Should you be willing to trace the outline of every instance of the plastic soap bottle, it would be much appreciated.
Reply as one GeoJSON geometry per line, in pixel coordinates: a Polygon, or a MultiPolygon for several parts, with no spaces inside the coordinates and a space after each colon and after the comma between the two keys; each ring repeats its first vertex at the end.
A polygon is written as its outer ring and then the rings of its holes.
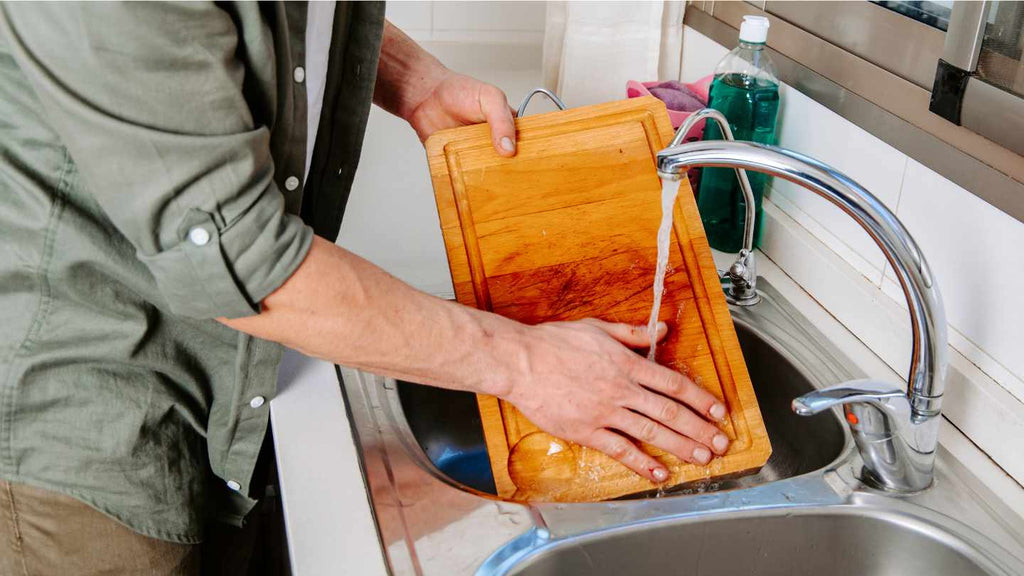
{"type": "MultiPolygon", "coordinates": [[[[735,139],[771,145],[775,144],[776,120],[779,103],[779,83],[773,62],[764,49],[769,25],[768,19],[761,16],[745,16],[739,34],[739,45],[723,58],[717,66],[710,89],[708,106],[721,112],[728,121],[735,139]]],[[[710,245],[718,250],[735,253],[741,250],[745,215],[745,202],[734,170],[726,168],[704,168],[701,176],[698,197],[698,206],[710,245]]],[[[770,185],[770,176],[748,170],[748,175],[756,203],[755,246],[761,242],[762,200],[765,189],[770,185]]],[[[722,140],[722,134],[717,124],[709,120],[706,124],[704,140],[722,140]]]]}

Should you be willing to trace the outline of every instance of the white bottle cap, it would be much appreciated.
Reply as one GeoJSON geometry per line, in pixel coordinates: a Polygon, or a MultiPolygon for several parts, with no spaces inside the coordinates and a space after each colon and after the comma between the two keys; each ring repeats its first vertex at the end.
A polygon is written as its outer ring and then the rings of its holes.
{"type": "Polygon", "coordinates": [[[740,41],[748,43],[762,44],[766,42],[767,35],[770,24],[768,19],[763,16],[748,15],[743,17],[743,21],[741,25],[739,36],[740,41]]]}

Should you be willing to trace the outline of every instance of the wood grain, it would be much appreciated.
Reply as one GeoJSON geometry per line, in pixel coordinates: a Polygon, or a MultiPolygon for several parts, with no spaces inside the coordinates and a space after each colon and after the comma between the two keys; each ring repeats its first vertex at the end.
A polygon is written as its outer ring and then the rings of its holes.
{"type": "MultiPolygon", "coordinates": [[[[509,160],[494,153],[486,125],[441,131],[425,143],[457,301],[531,324],[594,317],[620,322],[645,324],[651,307],[661,187],[655,168],[655,154],[673,137],[665,106],[657,99],[645,97],[517,119],[517,155],[509,160]]],[[[670,333],[658,349],[657,362],[682,372],[727,404],[729,416],[721,428],[733,441],[728,452],[704,467],[684,463],[652,446],[641,446],[670,469],[670,485],[758,470],[772,453],[766,432],[691,191],[684,178],[674,213],[675,220],[661,318],[670,324],[670,333]]],[[[599,452],[555,438],[539,430],[512,405],[481,394],[478,401],[498,496],[518,500],[579,501],[603,500],[657,487],[599,452]]]]}

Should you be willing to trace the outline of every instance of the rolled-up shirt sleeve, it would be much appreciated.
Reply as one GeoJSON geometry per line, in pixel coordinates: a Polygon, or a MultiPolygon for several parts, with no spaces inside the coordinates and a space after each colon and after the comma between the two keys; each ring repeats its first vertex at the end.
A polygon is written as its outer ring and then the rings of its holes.
{"type": "Polygon", "coordinates": [[[117,229],[132,243],[140,260],[148,267],[173,313],[200,318],[245,316],[258,312],[260,302],[283,283],[300,264],[311,244],[313,231],[296,216],[285,212],[283,196],[275,183],[269,127],[255,120],[246,97],[247,71],[240,58],[238,31],[230,15],[211,3],[0,3],[0,27],[18,64],[35,89],[48,120],[60,136],[86,186],[117,229]]]}

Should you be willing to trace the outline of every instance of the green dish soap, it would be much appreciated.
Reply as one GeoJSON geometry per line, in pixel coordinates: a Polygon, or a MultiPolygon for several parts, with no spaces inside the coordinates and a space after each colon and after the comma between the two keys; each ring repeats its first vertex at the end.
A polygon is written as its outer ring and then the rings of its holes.
{"type": "MultiPolygon", "coordinates": [[[[739,34],[740,44],[718,63],[710,89],[708,106],[721,112],[728,121],[735,139],[771,145],[775,144],[776,121],[779,104],[779,82],[774,65],[764,49],[769,25],[767,18],[759,16],[745,16],[739,34]]],[[[745,214],[745,202],[734,170],[726,168],[704,168],[701,175],[697,202],[710,246],[718,250],[735,253],[742,248],[745,214]]],[[[762,173],[747,171],[754,197],[756,209],[754,244],[759,245],[761,240],[762,200],[765,191],[772,178],[762,173]]],[[[715,122],[706,122],[704,140],[722,140],[722,132],[715,122]]]]}

